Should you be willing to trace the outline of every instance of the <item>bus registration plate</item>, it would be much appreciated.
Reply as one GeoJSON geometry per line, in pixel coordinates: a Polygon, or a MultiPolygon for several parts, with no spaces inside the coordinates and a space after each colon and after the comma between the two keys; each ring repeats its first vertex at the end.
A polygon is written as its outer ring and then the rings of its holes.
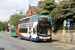
{"type": "Polygon", "coordinates": [[[43,39],[43,41],[48,41],[45,39],[43,39]]]}

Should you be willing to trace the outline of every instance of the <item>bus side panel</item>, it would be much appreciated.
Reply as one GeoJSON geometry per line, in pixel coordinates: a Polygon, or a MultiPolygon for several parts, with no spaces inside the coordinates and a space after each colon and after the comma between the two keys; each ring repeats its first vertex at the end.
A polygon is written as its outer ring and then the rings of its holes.
{"type": "Polygon", "coordinates": [[[51,40],[49,41],[53,40],[51,38],[49,39],[43,39],[45,38],[41,39],[38,37],[35,38],[32,38],[32,41],[38,41],[47,40],[51,40]]]}
{"type": "Polygon", "coordinates": [[[21,38],[29,40],[29,37],[25,37],[21,36],[21,38]]]}
{"type": "Polygon", "coordinates": [[[42,40],[38,38],[40,37],[35,37],[37,38],[32,38],[32,41],[39,41],[42,40]]]}
{"type": "Polygon", "coordinates": [[[15,27],[15,32],[14,36],[17,36],[17,27],[15,27]]]}
{"type": "Polygon", "coordinates": [[[17,36],[16,32],[16,26],[15,29],[14,28],[15,32],[11,32],[11,36],[17,36]]]}
{"type": "Polygon", "coordinates": [[[24,34],[26,33],[20,33],[21,37],[21,38],[29,40],[29,38],[27,34],[28,33],[24,34]]]}
{"type": "Polygon", "coordinates": [[[11,32],[11,36],[14,36],[15,33],[11,32]]]}

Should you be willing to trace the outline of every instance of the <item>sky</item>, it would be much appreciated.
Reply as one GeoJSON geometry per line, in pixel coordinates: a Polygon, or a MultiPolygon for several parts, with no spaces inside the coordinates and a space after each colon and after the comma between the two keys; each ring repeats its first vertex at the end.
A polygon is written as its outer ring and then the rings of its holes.
{"type": "MultiPolygon", "coordinates": [[[[10,17],[13,13],[18,12],[15,10],[19,10],[24,9],[25,13],[28,9],[30,3],[32,7],[33,6],[37,6],[38,5],[38,1],[41,1],[39,0],[0,0],[0,21],[5,22],[3,21],[7,21],[11,18],[10,17]]],[[[58,2],[57,0],[55,1],[58,2]]]]}

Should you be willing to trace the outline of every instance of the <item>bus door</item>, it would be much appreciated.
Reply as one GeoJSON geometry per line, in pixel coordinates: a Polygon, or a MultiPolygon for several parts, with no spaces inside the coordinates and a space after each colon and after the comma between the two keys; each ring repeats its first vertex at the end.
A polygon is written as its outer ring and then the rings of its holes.
{"type": "Polygon", "coordinates": [[[31,35],[32,37],[33,33],[33,27],[29,27],[29,37],[31,35]]]}
{"type": "Polygon", "coordinates": [[[35,27],[34,26],[32,30],[32,34],[33,36],[31,37],[36,38],[37,34],[37,28],[35,27]]]}
{"type": "Polygon", "coordinates": [[[30,28],[29,29],[29,34],[32,38],[34,35],[34,28],[32,27],[30,28]]]}

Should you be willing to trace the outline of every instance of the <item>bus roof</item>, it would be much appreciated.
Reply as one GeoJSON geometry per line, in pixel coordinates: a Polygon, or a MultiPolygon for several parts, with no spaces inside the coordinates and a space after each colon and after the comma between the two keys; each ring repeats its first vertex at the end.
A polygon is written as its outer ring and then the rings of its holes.
{"type": "Polygon", "coordinates": [[[21,21],[25,19],[27,19],[31,17],[38,16],[47,16],[52,17],[48,15],[34,15],[29,17],[23,18],[22,17],[21,21]]]}
{"type": "MultiPolygon", "coordinates": [[[[48,16],[50,15],[42,15],[38,14],[36,15],[31,16],[29,17],[40,16],[48,16]]],[[[51,17],[52,16],[50,16],[50,17],[51,17]]]]}
{"type": "Polygon", "coordinates": [[[29,18],[31,17],[25,17],[27,18],[22,18],[21,21],[25,19],[29,18]]]}

